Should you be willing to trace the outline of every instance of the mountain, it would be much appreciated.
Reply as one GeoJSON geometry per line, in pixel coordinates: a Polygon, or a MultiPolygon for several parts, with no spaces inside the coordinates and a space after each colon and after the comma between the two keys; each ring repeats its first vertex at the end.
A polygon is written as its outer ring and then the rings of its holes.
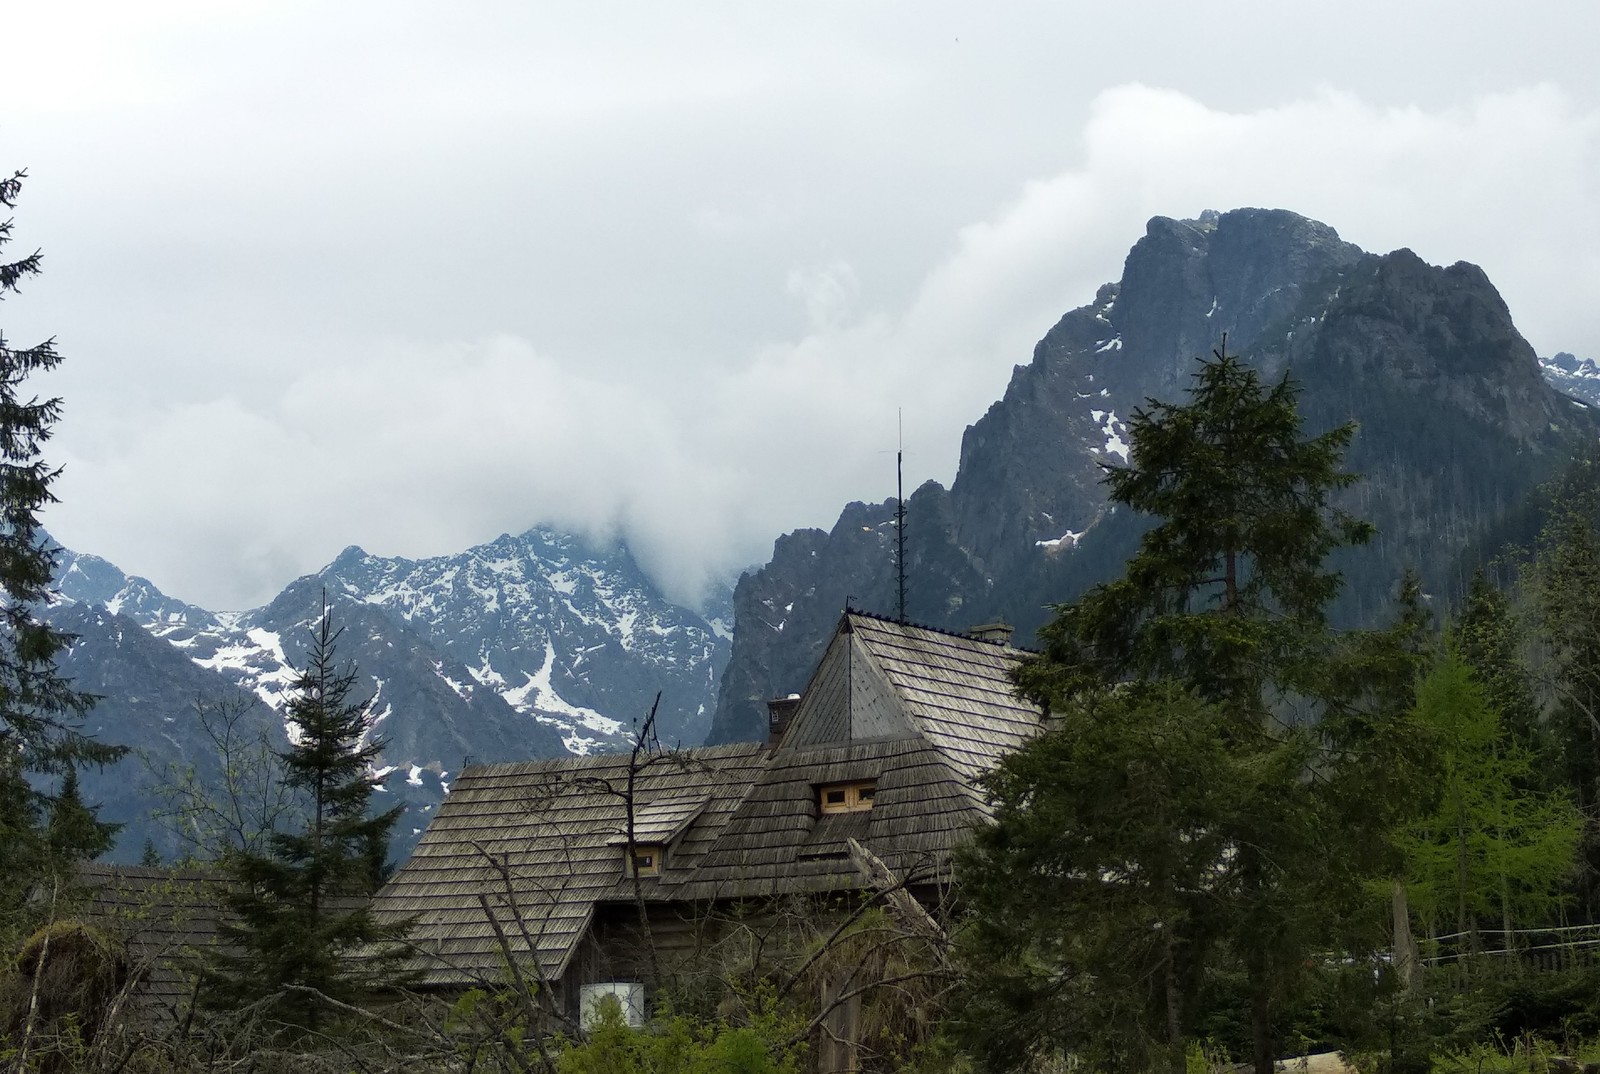
{"type": "Polygon", "coordinates": [[[658,690],[662,694],[657,724],[664,741],[700,742],[709,729],[717,681],[730,642],[714,623],[664,600],[623,545],[606,548],[545,529],[533,529],[519,537],[506,536],[458,555],[417,561],[377,558],[350,547],[319,575],[336,592],[399,616],[447,655],[467,665],[471,679],[493,689],[518,711],[563,729],[567,750],[582,752],[627,741],[633,722],[647,713],[658,690]]]}
{"type": "MultiPolygon", "coordinates": [[[[1360,425],[1345,462],[1367,479],[1346,492],[1343,504],[1380,528],[1373,546],[1339,556],[1348,585],[1330,614],[1345,625],[1382,618],[1403,568],[1416,566],[1433,593],[1453,593],[1463,551],[1565,457],[1575,438],[1600,435],[1597,413],[1554,390],[1486,275],[1474,265],[1429,266],[1407,249],[1374,256],[1341,239],[1332,228],[1284,210],[1244,209],[1188,220],[1155,217],[1127,256],[1121,280],[1101,287],[1092,302],[1066,313],[1036,346],[1031,363],[1016,368],[1004,396],[964,433],[957,476],[948,490],[930,481],[907,498],[908,618],[958,631],[995,618],[1014,623],[1022,644],[1048,619],[1050,603],[1066,601],[1118,573],[1142,531],[1142,521],[1107,505],[1101,467],[1127,462],[1127,418],[1150,398],[1181,402],[1197,357],[1226,342],[1271,378],[1293,372],[1308,433],[1353,420],[1360,425]]],[[[765,727],[765,699],[799,689],[845,604],[894,612],[894,501],[846,506],[831,531],[803,530],[778,538],[770,563],[742,577],[734,593],[735,638],[709,742],[759,738],[765,727]]]]}
{"type": "Polygon", "coordinates": [[[408,806],[392,847],[395,857],[406,855],[464,763],[524,759],[623,747],[659,693],[658,732],[663,741],[697,742],[706,735],[728,644],[727,629],[663,598],[626,550],[538,528],[450,555],[421,560],[375,557],[352,546],[319,573],[295,580],[267,606],[242,613],[215,613],[168,597],[147,581],[92,555],[62,551],[52,621],[79,636],[62,667],[79,688],[102,696],[88,723],[103,740],[131,745],[139,754],[104,773],[84,774],[85,798],[103,803],[102,817],[126,823],[115,854],[124,861],[136,856],[148,837],[169,857],[181,848],[152,812],[164,774],[193,764],[202,776],[214,769],[216,749],[205,736],[198,707],[234,706],[244,713],[241,728],[268,728],[275,742],[285,742],[281,712],[325,598],[341,631],[336,655],[359,668],[385,745],[378,771],[385,792],[408,806]]]}
{"type": "Polygon", "coordinates": [[[1567,352],[1560,352],[1548,359],[1540,359],[1541,368],[1546,380],[1564,394],[1594,406],[1600,406],[1600,365],[1590,359],[1580,359],[1567,352]]]}
{"type": "Polygon", "coordinates": [[[286,745],[282,717],[251,693],[218,676],[152,634],[141,621],[96,602],[62,600],[47,614],[53,625],[77,637],[59,661],[60,671],[79,688],[101,698],[85,717],[84,731],[103,741],[131,746],[133,754],[104,770],[83,772],[80,785],[86,801],[100,806],[101,819],[125,824],[114,852],[119,861],[136,861],[147,838],[169,859],[182,853],[180,842],[159,815],[165,804],[159,789],[192,769],[195,780],[206,786],[219,787],[222,758],[204,733],[199,706],[236,711],[239,737],[253,740],[262,732],[276,746],[286,745]]]}

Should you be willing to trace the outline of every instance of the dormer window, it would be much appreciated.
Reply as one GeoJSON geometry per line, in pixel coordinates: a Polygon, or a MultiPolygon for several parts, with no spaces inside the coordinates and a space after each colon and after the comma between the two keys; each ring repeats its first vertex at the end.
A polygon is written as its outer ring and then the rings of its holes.
{"type": "Polygon", "coordinates": [[[819,787],[819,805],[822,814],[830,814],[868,811],[872,809],[875,796],[875,781],[858,781],[849,783],[827,784],[819,787]]]}
{"type": "Polygon", "coordinates": [[[666,847],[659,844],[637,844],[633,849],[631,857],[631,868],[625,868],[625,875],[644,877],[659,876],[664,864],[666,847]]]}
{"type": "Polygon", "coordinates": [[[621,855],[622,875],[626,877],[651,877],[663,875],[670,847],[674,847],[699,815],[710,799],[709,793],[703,791],[691,797],[671,797],[638,803],[635,807],[632,818],[619,817],[614,834],[606,841],[608,846],[617,847],[621,855]]]}

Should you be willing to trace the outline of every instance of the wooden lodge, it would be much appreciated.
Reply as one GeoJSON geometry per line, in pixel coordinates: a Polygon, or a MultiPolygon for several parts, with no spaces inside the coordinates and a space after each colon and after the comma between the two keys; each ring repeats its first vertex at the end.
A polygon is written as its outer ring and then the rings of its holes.
{"type": "MultiPolygon", "coordinates": [[[[416,971],[424,988],[447,990],[506,981],[508,971],[533,979],[557,1022],[580,1023],[599,996],[615,996],[630,1017],[641,1018],[656,986],[712,959],[718,979],[749,970],[747,948],[770,944],[787,907],[849,906],[865,890],[890,886],[909,891],[922,907],[935,908],[947,884],[951,851],[988,813],[977,779],[1040,730],[1040,712],[1014,697],[1010,673],[1022,654],[1009,645],[1009,630],[965,636],[847,611],[803,694],[771,703],[772,733],[766,743],[471,766],[460,775],[410,858],[375,898],[379,919],[411,918],[416,971]],[[745,936],[741,950],[728,951],[734,933],[745,936]]],[[[850,1040],[850,1005],[844,1004],[831,1041],[850,1040]]],[[[821,1068],[853,1067],[842,1054],[821,1068]]]]}
{"type": "MultiPolygon", "coordinates": [[[[894,919],[910,937],[941,937],[937,912],[949,886],[951,852],[989,813],[977,779],[1040,730],[1040,713],[1013,695],[1010,674],[1021,657],[1004,628],[965,636],[851,611],[843,616],[803,694],[771,702],[772,731],[767,742],[468,766],[459,774],[413,853],[372,901],[378,921],[409,920],[415,988],[449,999],[475,987],[534,995],[550,1029],[577,1030],[608,995],[636,1022],[669,990],[679,1010],[699,999],[702,1014],[730,1014],[729,986],[758,981],[785,958],[791,988],[814,989],[820,1014],[809,1064],[818,1071],[856,1069],[863,997],[886,972],[880,945],[842,943],[830,958],[816,954],[838,938],[837,925],[871,910],[894,919]]],[[[201,954],[219,943],[226,881],[203,871],[86,865],[82,919],[127,939],[132,999],[144,1018],[186,1025],[198,997],[201,954]]]]}

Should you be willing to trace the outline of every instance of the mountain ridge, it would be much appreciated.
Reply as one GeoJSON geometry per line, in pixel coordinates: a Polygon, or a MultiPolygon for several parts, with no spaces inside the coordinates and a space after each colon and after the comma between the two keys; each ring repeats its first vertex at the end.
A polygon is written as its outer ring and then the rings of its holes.
{"type": "Polygon", "coordinates": [[[52,620],[80,636],[69,671],[78,687],[106,698],[90,717],[101,738],[134,744],[145,758],[84,776],[84,794],[105,804],[105,819],[128,824],[114,853],[129,861],[149,837],[168,857],[182,851],[172,834],[149,816],[160,772],[202,763],[197,706],[226,702],[247,707],[252,727],[276,723],[270,734],[283,743],[282,712],[325,599],[340,631],[337,657],[357,667],[385,747],[377,768],[384,790],[408,806],[391,851],[403,858],[448,788],[449,776],[471,761],[517,760],[624,746],[659,691],[663,695],[658,720],[663,741],[697,741],[705,734],[728,644],[716,625],[662,597],[622,545],[604,545],[539,526],[449,555],[417,560],[373,556],[352,544],[319,572],[296,579],[266,605],[242,612],[214,613],[171,597],[96,555],[61,550],[52,620]],[[133,627],[157,644],[153,647],[128,634],[133,627]]]}
{"type": "MultiPolygon", "coordinates": [[[[1353,420],[1360,425],[1346,463],[1369,478],[1346,496],[1345,505],[1380,524],[1375,556],[1339,558],[1350,584],[1332,612],[1340,623],[1370,622],[1382,614],[1403,566],[1416,564],[1435,591],[1450,592],[1458,553],[1564,454],[1569,436],[1600,434],[1596,414],[1552,389],[1484,271],[1473,265],[1429,266],[1408,249],[1372,255],[1341,239],[1332,227],[1283,210],[1241,209],[1183,220],[1155,216],[1129,252],[1121,280],[1100,286],[1093,301],[1067,312],[1044,334],[1028,364],[1016,366],[1005,392],[963,435],[959,466],[950,488],[927,483],[907,499],[907,565],[912,584],[911,619],[951,630],[1002,617],[1016,624],[1021,642],[1048,618],[1048,607],[1118,573],[1144,523],[1107,505],[1100,466],[1125,462],[1127,418],[1151,398],[1179,402],[1196,357],[1226,343],[1271,378],[1293,370],[1309,434],[1353,420]]],[[[769,563],[743,576],[735,590],[735,638],[709,743],[759,737],[766,699],[801,688],[820,636],[836,621],[848,594],[856,607],[892,611],[893,542],[880,537],[893,500],[869,509],[850,504],[834,529],[780,537],[769,563]],[[774,630],[769,609],[787,607],[784,630],[774,630]]]]}

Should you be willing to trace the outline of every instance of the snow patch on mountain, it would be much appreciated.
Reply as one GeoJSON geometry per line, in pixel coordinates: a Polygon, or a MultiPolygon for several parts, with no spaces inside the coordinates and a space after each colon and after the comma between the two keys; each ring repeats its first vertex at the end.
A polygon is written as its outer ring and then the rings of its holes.
{"type": "Polygon", "coordinates": [[[554,645],[547,641],[544,658],[537,673],[528,675],[523,686],[503,691],[502,696],[519,711],[529,712],[542,722],[561,726],[565,732],[563,742],[571,753],[587,755],[622,734],[625,726],[621,721],[607,717],[597,711],[565,701],[555,689],[551,677],[557,658],[554,645]],[[593,732],[593,735],[583,735],[578,728],[593,732]]]}
{"type": "Polygon", "coordinates": [[[1117,456],[1125,466],[1129,459],[1129,445],[1125,437],[1127,427],[1117,416],[1115,411],[1104,411],[1096,409],[1090,411],[1092,419],[1099,424],[1103,439],[1103,444],[1089,447],[1091,451],[1097,454],[1117,456]]]}
{"type": "Polygon", "coordinates": [[[1591,359],[1581,359],[1568,352],[1561,352],[1552,357],[1539,359],[1541,371],[1546,381],[1559,391],[1587,406],[1600,406],[1600,365],[1591,359]]]}

